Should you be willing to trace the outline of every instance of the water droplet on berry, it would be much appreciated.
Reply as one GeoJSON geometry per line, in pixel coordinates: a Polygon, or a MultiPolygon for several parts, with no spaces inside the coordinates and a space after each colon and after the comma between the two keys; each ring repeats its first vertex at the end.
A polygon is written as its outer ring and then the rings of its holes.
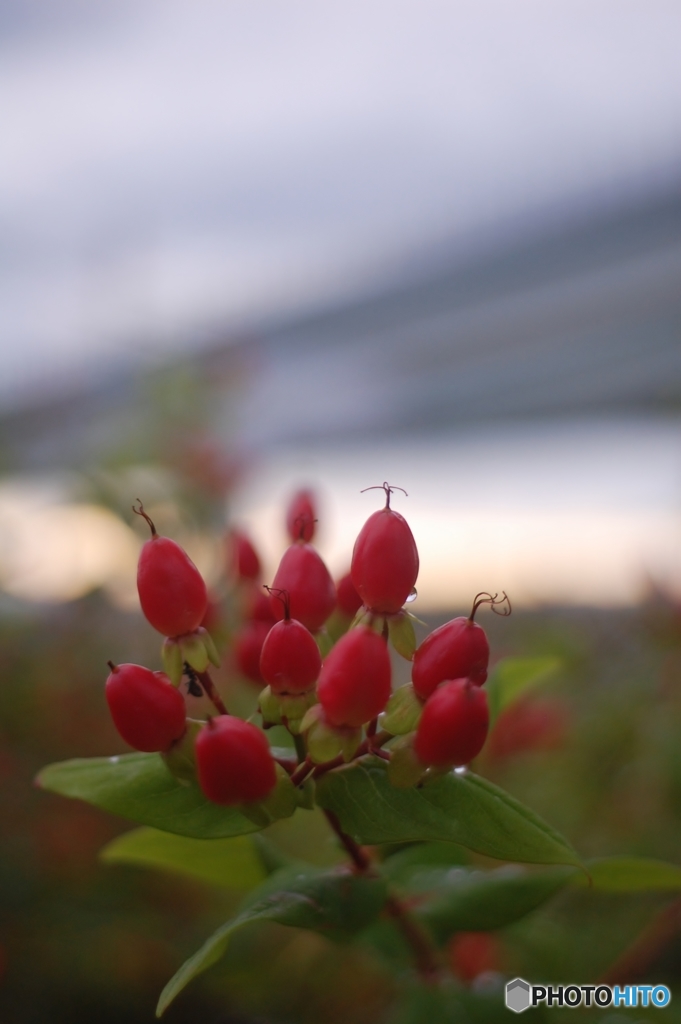
{"type": "Polygon", "coordinates": [[[462,766],[454,768],[454,773],[461,776],[467,774],[468,770],[467,766],[462,766]]]}
{"type": "Polygon", "coordinates": [[[406,599],[405,603],[409,604],[416,600],[418,595],[417,590],[414,586],[410,592],[406,599]]]}

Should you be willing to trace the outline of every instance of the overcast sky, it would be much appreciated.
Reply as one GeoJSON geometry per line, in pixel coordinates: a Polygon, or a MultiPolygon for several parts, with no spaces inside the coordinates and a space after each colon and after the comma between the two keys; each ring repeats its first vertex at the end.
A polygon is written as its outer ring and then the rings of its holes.
{"type": "Polygon", "coordinates": [[[7,0],[0,4],[0,220],[2,243],[0,266],[0,403],[121,358],[149,357],[192,342],[220,323],[233,324],[363,287],[443,240],[466,251],[500,233],[651,189],[678,176],[681,165],[681,3],[656,0],[384,0],[192,0],[97,0],[7,0]]]}

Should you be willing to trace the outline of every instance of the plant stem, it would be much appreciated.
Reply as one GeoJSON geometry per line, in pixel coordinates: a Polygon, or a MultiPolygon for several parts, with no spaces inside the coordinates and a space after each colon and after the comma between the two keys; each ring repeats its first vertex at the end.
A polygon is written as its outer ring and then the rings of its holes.
{"type": "MultiPolygon", "coordinates": [[[[437,979],[439,972],[438,954],[429,934],[411,914],[397,896],[388,889],[385,905],[385,910],[402,934],[412,952],[416,968],[423,981],[431,983],[437,979]]],[[[339,820],[334,812],[325,809],[324,813],[331,827],[348,854],[358,872],[366,875],[375,876],[374,868],[365,850],[343,831],[339,820]]]]}
{"type": "Polygon", "coordinates": [[[334,812],[325,809],[324,813],[333,830],[344,847],[358,870],[362,873],[369,873],[372,869],[372,865],[365,851],[349,836],[343,832],[340,822],[334,812]]]}
{"type": "Polygon", "coordinates": [[[634,941],[599,978],[599,983],[611,985],[618,984],[627,984],[641,978],[669,943],[681,929],[681,899],[677,899],[661,910],[634,941]]]}
{"type": "Polygon", "coordinates": [[[307,777],[313,768],[313,764],[309,758],[306,758],[306,760],[299,764],[295,770],[291,775],[291,782],[296,786],[301,784],[307,777]]]}
{"type": "Polygon", "coordinates": [[[439,974],[439,968],[437,951],[432,942],[430,936],[422,926],[409,912],[403,903],[393,894],[389,892],[385,906],[387,911],[411,948],[417,970],[424,981],[431,983],[435,981],[439,974]]]}
{"type": "MultiPolygon", "coordinates": [[[[366,739],[360,744],[350,760],[353,761],[369,753],[373,753],[378,756],[382,756],[379,752],[379,748],[395,737],[386,731],[381,731],[374,736],[366,739]]],[[[347,763],[341,754],[335,758],[319,765],[314,769],[314,777],[317,778],[334,768],[339,767],[347,763]]]]}
{"type": "Polygon", "coordinates": [[[301,764],[307,760],[307,751],[305,742],[303,738],[300,734],[295,734],[293,738],[299,764],[301,764]]]}
{"type": "Polygon", "coordinates": [[[199,682],[207,696],[221,715],[228,715],[229,713],[215,685],[208,672],[196,672],[196,676],[199,682]]]}

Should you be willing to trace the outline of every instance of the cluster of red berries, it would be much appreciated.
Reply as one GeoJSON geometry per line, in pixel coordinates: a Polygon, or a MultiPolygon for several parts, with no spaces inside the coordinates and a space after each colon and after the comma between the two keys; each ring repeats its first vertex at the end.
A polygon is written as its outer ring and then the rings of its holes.
{"type": "Polygon", "coordinates": [[[473,620],[480,604],[490,603],[494,608],[498,602],[496,595],[480,594],[475,597],[470,616],[455,618],[432,632],[415,652],[412,679],[415,692],[425,703],[414,741],[414,751],[421,762],[438,767],[467,764],[481,752],[489,729],[489,712],[486,694],[481,687],[486,682],[489,659],[489,645],[484,630],[473,620]]]}
{"type": "Polygon", "coordinates": [[[434,631],[416,648],[411,617],[403,608],[413,593],[420,563],[414,538],[406,520],[389,506],[393,488],[384,483],[385,506],[371,515],[356,538],[349,574],[335,584],[313,543],[316,521],[314,494],[299,491],[288,507],[286,519],[290,540],[270,587],[260,588],[261,561],[246,534],[233,530],[228,539],[229,558],[243,621],[231,638],[232,654],[241,673],[264,687],[258,704],[264,728],[283,724],[296,739],[299,764],[276,765],[264,731],[228,713],[207,669],[220,661],[207,628],[213,614],[206,586],[196,566],[172,539],[160,537],[141,504],[133,510],[146,519],[152,534],[140,553],[137,582],[142,610],[149,623],[166,637],[163,647],[165,672],[155,672],[134,664],[112,665],[105,692],[114,723],[123,739],[138,751],[162,752],[173,771],[172,752],[180,748],[193,764],[192,773],[208,799],[227,806],[267,800],[284,773],[286,785],[301,785],[311,774],[368,753],[390,760],[394,754],[382,748],[399,734],[421,774],[467,764],[480,752],[487,736],[489,717],[484,689],[489,659],[488,639],[473,617],[482,602],[498,603],[496,597],[478,594],[469,617],[457,618],[434,631]],[[413,660],[412,685],[393,694],[389,639],[400,653],[413,660]],[[188,693],[208,695],[220,714],[201,723],[190,719],[180,682],[185,679],[188,693]],[[395,644],[397,634],[408,638],[395,644]]]}

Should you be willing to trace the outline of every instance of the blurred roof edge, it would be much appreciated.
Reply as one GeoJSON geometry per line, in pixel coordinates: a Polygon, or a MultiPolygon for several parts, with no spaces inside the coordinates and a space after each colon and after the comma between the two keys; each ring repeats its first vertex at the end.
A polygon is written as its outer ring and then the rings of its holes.
{"type": "MultiPolygon", "coordinates": [[[[92,452],[128,414],[141,382],[164,369],[194,366],[211,380],[242,373],[252,361],[268,365],[271,378],[297,360],[307,365],[312,351],[318,361],[331,351],[353,351],[369,364],[390,344],[395,360],[388,374],[403,427],[433,427],[452,422],[453,405],[462,418],[578,411],[596,408],[676,412],[681,408],[681,184],[643,200],[585,219],[583,215],[544,232],[524,233],[466,261],[442,244],[396,271],[393,283],[364,296],[277,321],[272,317],[248,334],[217,329],[201,345],[153,364],[103,368],[99,377],[74,382],[69,393],[44,393],[0,415],[0,426],[10,467],[42,468],[81,460],[84,446],[92,452]],[[517,379],[509,378],[508,359],[516,350],[517,379]],[[404,382],[410,386],[407,404],[401,403],[404,382]]],[[[275,404],[251,438],[247,425],[244,439],[258,445],[325,436],[323,431],[303,419],[282,422],[275,404]]],[[[346,424],[331,421],[329,429],[334,436],[353,429],[350,416],[346,424]]]]}

